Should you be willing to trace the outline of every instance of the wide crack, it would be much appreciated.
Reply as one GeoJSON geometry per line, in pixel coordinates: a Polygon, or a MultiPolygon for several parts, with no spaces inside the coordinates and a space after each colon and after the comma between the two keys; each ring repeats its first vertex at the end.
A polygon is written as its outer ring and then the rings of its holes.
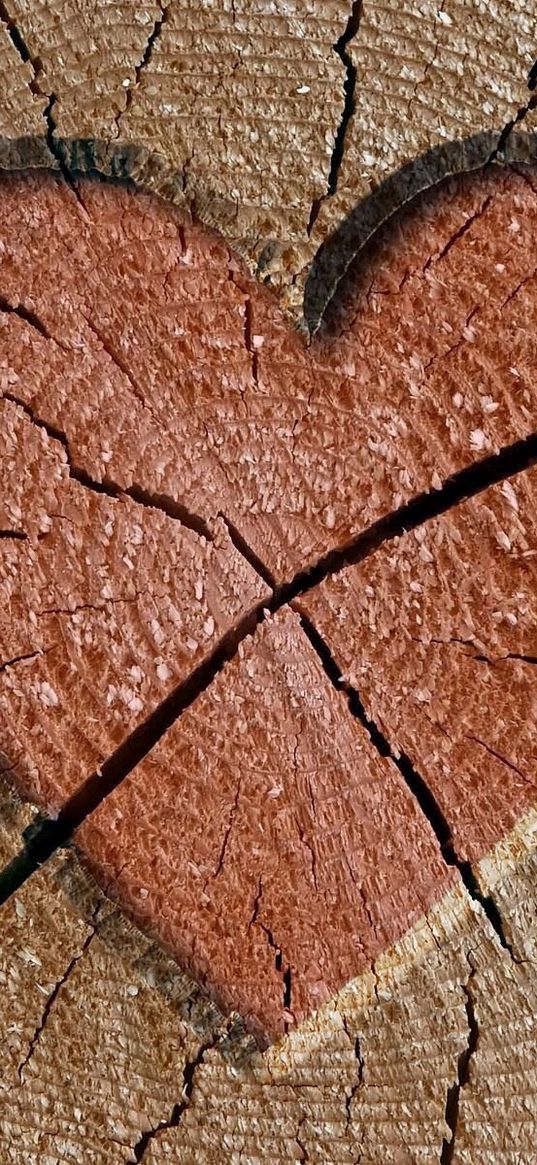
{"type": "Polygon", "coordinates": [[[215,648],[148,716],[88,778],[66,802],[54,821],[43,817],[26,834],[24,847],[0,874],[0,905],[4,902],[59,848],[67,843],[73,833],[88,815],[95,811],[105,798],[110,795],[145,757],[168,730],[192,704],[210,685],[226,663],[236,655],[243,640],[254,632],[263,620],[265,612],[262,600],[252,610],[246,613],[238,623],[219,640],[215,648]]]}
{"type": "MultiPolygon", "coordinates": [[[[69,841],[73,833],[128,776],[186,711],[210,686],[226,664],[236,656],[242,643],[259,628],[267,614],[275,614],[333,574],[362,561],[383,544],[444,513],[464,500],[475,496],[491,486],[528,469],[537,459],[537,432],[464,469],[448,479],[440,490],[418,496],[401,508],[375,523],[346,544],[328,552],[314,566],[300,569],[289,582],[276,585],[270,571],[250,549],[247,542],[228,520],[227,527],[235,546],[273,590],[270,600],[260,602],[243,616],[217,644],[210,655],[160,703],[68,800],[55,821],[41,820],[20,852],[0,873],[0,904],[8,899],[45,860],[69,841]]],[[[442,821],[439,808],[429,800],[426,786],[404,758],[394,759],[409,786],[414,783],[415,795],[422,798],[424,811],[431,814],[432,823],[449,864],[456,865],[469,893],[484,909],[503,946],[509,951],[497,909],[492,901],[481,894],[468,864],[459,860],[448,843],[448,826],[442,821]]],[[[89,487],[107,493],[107,487],[90,481],[89,487]]],[[[389,750],[389,746],[375,729],[377,743],[389,750]]],[[[317,635],[317,649],[326,654],[328,649],[317,635]]],[[[51,435],[64,442],[65,436],[51,429],[51,435]]],[[[356,693],[360,714],[365,715],[356,693]]]]}

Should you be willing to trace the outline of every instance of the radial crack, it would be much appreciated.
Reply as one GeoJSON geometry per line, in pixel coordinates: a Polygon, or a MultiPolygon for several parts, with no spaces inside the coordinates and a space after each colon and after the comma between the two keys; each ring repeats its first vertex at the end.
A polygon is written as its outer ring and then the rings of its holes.
{"type": "MultiPolygon", "coordinates": [[[[153,749],[167,731],[208,688],[223,668],[237,653],[244,640],[255,633],[268,612],[274,614],[334,574],[355,563],[361,562],[383,544],[439,516],[464,500],[528,468],[537,460],[537,432],[460,471],[447,480],[440,490],[414,497],[410,502],[367,528],[348,543],[328,552],[312,566],[300,568],[290,581],[274,586],[271,598],[262,600],[244,615],[218,643],[211,653],[167,696],[106,760],[98,771],[89,775],[76,794],[68,800],[55,822],[45,821],[31,841],[0,874],[0,903],[8,898],[31,874],[35,868],[66,842],[74,831],[153,749]]],[[[451,833],[423,780],[415,773],[407,758],[393,758],[410,786],[414,781],[416,795],[420,795],[440,833],[446,860],[457,867],[470,894],[483,907],[503,946],[512,953],[503,933],[500,914],[492,899],[481,895],[469,864],[461,861],[453,851],[451,833]]],[[[235,545],[261,577],[272,585],[271,574],[230,521],[225,519],[235,545]]],[[[377,727],[367,721],[358,694],[354,693],[356,714],[363,716],[373,741],[384,755],[393,755],[377,727]]],[[[320,655],[338,684],[340,674],[334,661],[328,666],[328,650],[314,628],[310,627],[320,655]]],[[[42,425],[23,402],[10,397],[28,412],[34,423],[42,425]]],[[[89,487],[107,493],[108,487],[90,480],[89,487]]],[[[64,443],[66,436],[48,427],[47,432],[64,443]]]]}
{"type": "Polygon", "coordinates": [[[306,1117],[302,1117],[295,1135],[295,1141],[300,1153],[299,1161],[305,1165],[309,1160],[309,1155],[306,1147],[301,1138],[302,1131],[306,1121],[306,1117]]]}
{"type": "Polygon", "coordinates": [[[474,734],[468,733],[467,738],[475,743],[500,763],[520,777],[524,784],[534,787],[536,782],[525,774],[510,760],[474,734]]]}
{"type": "Polygon", "coordinates": [[[0,312],[7,314],[15,315],[33,328],[43,338],[56,344],[61,347],[66,351],[71,351],[63,343],[55,338],[50,332],[44,323],[33,310],[28,308],[23,303],[13,304],[4,296],[0,294],[0,312]]]}
{"type": "Polygon", "coordinates": [[[76,184],[73,176],[65,160],[63,150],[56,136],[56,123],[54,115],[54,111],[57,101],[57,96],[53,92],[49,97],[48,103],[43,114],[46,124],[46,138],[48,149],[56,161],[61,174],[86,216],[89,217],[85,204],[76,184]]]}
{"type": "Polygon", "coordinates": [[[18,663],[28,661],[37,658],[45,653],[41,650],[31,652],[17,655],[0,663],[0,674],[9,668],[16,666],[18,663]]]}
{"type": "Polygon", "coordinates": [[[379,755],[392,761],[398,769],[405,783],[428,822],[435,836],[441,853],[446,864],[457,869],[469,897],[481,907],[503,948],[515,963],[520,961],[507,939],[500,912],[497,905],[491,896],[483,894],[471,865],[457,853],[451,827],[437,799],[425,780],[414,767],[410,759],[404,752],[398,753],[372,719],[367,714],[358,690],[346,681],[329,647],[308,617],[301,613],[301,624],[331,683],[338,692],[346,695],[350,712],[366,731],[372,743],[379,755]]]}
{"type": "Polygon", "coordinates": [[[39,77],[42,72],[42,63],[39,57],[33,55],[16,22],[11,16],[5,3],[0,2],[0,19],[5,25],[11,40],[22,62],[30,66],[33,76],[29,83],[30,89],[34,96],[47,97],[40,85],[39,77]]]}
{"type": "Polygon", "coordinates": [[[358,1035],[352,1037],[348,1027],[348,1023],[345,1017],[343,1017],[343,1024],[345,1032],[355,1056],[357,1077],[350,1089],[345,1098],[346,1120],[346,1133],[348,1135],[352,1121],[352,1108],[355,1097],[360,1088],[364,1086],[365,1068],[365,1063],[362,1052],[360,1039],[358,1035]]]}
{"type": "Polygon", "coordinates": [[[0,530],[0,540],[5,540],[26,541],[28,538],[27,532],[20,530],[6,529],[8,530],[0,530]]]}
{"type": "Polygon", "coordinates": [[[90,330],[97,339],[112,362],[127,380],[135,397],[144,408],[150,412],[157,424],[161,424],[159,418],[154,415],[150,406],[147,402],[143,391],[132,374],[127,363],[122,357],[114,348],[108,338],[89,316],[83,315],[90,330]]]}
{"type": "Polygon", "coordinates": [[[151,61],[155,45],[160,36],[168,15],[172,0],[168,0],[168,4],[161,4],[161,14],[155,21],[151,32],[147,39],[141,58],[135,68],[135,80],[134,85],[127,88],[125,105],[123,109],[119,111],[115,118],[115,123],[118,137],[121,120],[131,108],[135,92],[139,87],[143,73],[151,61]]]}
{"type": "Polygon", "coordinates": [[[337,191],[340,171],[344,155],[348,128],[356,107],[355,99],[357,78],[357,70],[350,54],[347,50],[350,43],[358,34],[363,10],[363,0],[354,0],[350,16],[345,30],[333,47],[334,52],[338,55],[345,69],[345,78],[343,86],[344,102],[339,124],[336,131],[329,172],[326,193],[313,201],[307,230],[308,236],[312,233],[322,205],[326,199],[332,197],[337,191]]]}
{"type": "MultiPolygon", "coordinates": [[[[260,879],[258,894],[255,901],[253,914],[249,925],[257,925],[263,931],[269,947],[274,953],[274,963],[276,971],[282,977],[283,995],[283,1012],[288,1013],[294,1023],[292,1009],[292,972],[290,964],[284,964],[282,948],[277,942],[271,929],[262,922],[259,917],[261,900],[263,892],[263,887],[260,879]]],[[[289,1025],[286,1021],[283,1028],[287,1032],[289,1025]]]]}
{"type": "Polygon", "coordinates": [[[100,907],[100,903],[94,912],[91,921],[92,930],[86,938],[79,951],[70,961],[66,969],[47,998],[40,1021],[30,1041],[26,1055],[17,1068],[20,1081],[24,1084],[24,1073],[34,1054],[45,1028],[51,1012],[55,1005],[61,991],[88,950],[97,932],[97,918],[100,907]]]}
{"type": "Polygon", "coordinates": [[[479,1028],[471,986],[476,970],[472,969],[468,981],[462,988],[465,998],[465,1007],[468,1025],[468,1032],[467,1045],[459,1058],[456,1083],[448,1091],[446,1103],[445,1119],[450,1131],[450,1136],[443,1141],[440,1159],[440,1165],[451,1165],[454,1158],[462,1092],[469,1082],[471,1067],[471,1061],[477,1050],[479,1042],[479,1028]]]}
{"type": "Polygon", "coordinates": [[[181,1101],[173,1107],[170,1117],[142,1134],[137,1142],[133,1147],[133,1156],[126,1165],[137,1165],[144,1160],[145,1156],[153,1141],[163,1132],[178,1127],[184,1113],[191,1103],[196,1074],[204,1061],[206,1054],[220,1043],[222,1039],[222,1031],[201,1044],[195,1057],[191,1060],[186,1060],[183,1071],[183,1084],[181,1101]]]}
{"type": "Polygon", "coordinates": [[[221,872],[224,866],[227,849],[234,823],[238,810],[242,784],[242,774],[238,780],[235,797],[230,809],[228,823],[224,835],[219,856],[214,872],[211,876],[212,879],[217,878],[221,872]]]}
{"type": "Polygon", "coordinates": [[[87,213],[84,203],[77,188],[72,175],[65,161],[62,150],[55,136],[56,124],[53,112],[57,99],[55,93],[47,93],[43,87],[40,80],[43,70],[41,58],[31,53],[27,42],[15,20],[11,17],[5,3],[0,2],[0,19],[5,25],[14,46],[24,64],[28,64],[32,72],[32,77],[28,85],[33,95],[47,101],[43,114],[45,125],[45,139],[50,153],[55,160],[62,176],[72,191],[83,210],[87,213]]]}
{"type": "Polygon", "coordinates": [[[20,408],[34,425],[44,431],[50,439],[59,443],[64,450],[70,477],[84,488],[115,500],[127,497],[137,504],[150,509],[159,510],[209,541],[213,541],[212,533],[204,519],[188,510],[183,504],[166,494],[149,492],[136,483],[124,488],[107,478],[100,480],[92,478],[88,472],[74,463],[69,441],[65,432],[36,414],[35,410],[23,399],[10,392],[2,392],[0,399],[6,400],[20,408]]]}
{"type": "MultiPolygon", "coordinates": [[[[487,166],[496,160],[500,154],[504,154],[509,139],[512,134],[518,125],[525,120],[528,115],[537,105],[537,93],[534,93],[525,104],[519,108],[515,116],[506,123],[501,132],[496,146],[489,156],[486,162],[487,166]]],[[[529,85],[530,89],[535,86],[529,85]]]]}
{"type": "Polygon", "coordinates": [[[6,901],[31,875],[37,867],[49,859],[56,850],[67,843],[73,833],[87,816],[96,810],[105,798],[111,794],[154,747],[169,729],[210,685],[228,661],[235,656],[241,643],[256,630],[265,617],[265,602],[262,600],[249,611],[222,637],[209,655],[157,705],[134,731],[127,735],[118,747],[95,772],[88,776],[66,802],[55,820],[43,819],[27,840],[23,849],[0,873],[0,904],[6,901]]]}

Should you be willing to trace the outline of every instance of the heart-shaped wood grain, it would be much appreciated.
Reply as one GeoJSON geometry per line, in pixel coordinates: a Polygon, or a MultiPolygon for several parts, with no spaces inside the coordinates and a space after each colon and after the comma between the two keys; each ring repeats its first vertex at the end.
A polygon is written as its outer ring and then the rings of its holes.
{"type": "MultiPolygon", "coordinates": [[[[326,999],[407,929],[453,881],[433,831],[392,760],[384,758],[331,682],[296,613],[283,606],[287,587],[315,566],[318,578],[332,570],[334,551],[357,546],[361,535],[419,494],[439,490],[450,475],[530,435],[535,427],[534,375],[537,304],[531,255],[537,208],[531,172],[494,171],[446,186],[390,227],[353,280],[329,333],[308,348],[222,242],[156,200],[124,188],[85,180],[78,198],[52,175],[10,176],[0,186],[0,375],[2,420],[0,745],[5,768],[22,791],[53,815],[97,784],[110,756],[221,649],[234,657],[200,693],[159,744],[80,825],[76,840],[103,884],[227,1007],[238,1008],[256,1033],[274,1036],[326,999]],[[284,607],[261,625],[263,606],[284,607]]],[[[388,739],[396,706],[395,748],[426,755],[426,723],[410,729],[414,665],[398,666],[417,628],[398,628],[385,579],[401,580],[396,550],[370,582],[368,561],[356,566],[360,604],[317,592],[303,601],[347,674],[362,654],[382,692],[381,720],[388,739]],[[378,603],[385,611],[393,646],[387,673],[378,639],[378,603]]],[[[465,798],[492,815],[492,825],[467,846],[473,856],[500,835],[518,813],[521,783],[514,782],[495,821],[478,766],[469,790],[462,780],[447,805],[469,829],[465,798]]],[[[443,591],[456,592],[469,559],[448,554],[443,591]]],[[[454,535],[447,514],[440,545],[465,541],[465,526],[454,535]]],[[[509,591],[510,575],[503,562],[497,591],[509,591]]],[[[417,595],[425,580],[411,577],[417,595]]]]}

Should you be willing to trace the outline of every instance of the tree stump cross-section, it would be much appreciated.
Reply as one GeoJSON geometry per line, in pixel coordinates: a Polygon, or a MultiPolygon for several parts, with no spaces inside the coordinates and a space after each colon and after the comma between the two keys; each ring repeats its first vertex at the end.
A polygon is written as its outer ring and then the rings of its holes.
{"type": "Polygon", "coordinates": [[[395,6],[232,2],[135,7],[88,4],[75,12],[11,0],[0,7],[4,87],[0,195],[0,381],[1,437],[0,593],[1,851],[3,1030],[0,1135],[5,1162],[309,1161],[350,1163],[531,1161],[534,1141],[534,699],[535,279],[532,251],[537,194],[533,155],[533,29],[515,2],[488,13],[461,1],[414,14],[395,6]],[[305,318],[318,332],[309,346],[288,320],[300,313],[306,279],[305,318]]]}

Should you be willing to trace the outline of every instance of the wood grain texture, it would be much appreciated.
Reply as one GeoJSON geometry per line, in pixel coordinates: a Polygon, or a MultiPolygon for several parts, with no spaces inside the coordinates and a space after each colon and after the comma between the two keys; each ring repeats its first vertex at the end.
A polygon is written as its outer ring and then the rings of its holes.
{"type": "MultiPolygon", "coordinates": [[[[48,131],[56,158],[83,168],[96,164],[108,172],[131,172],[141,182],[192,208],[206,222],[217,226],[296,315],[300,313],[305,280],[315,251],[358,203],[373,193],[380,195],[330,253],[312,292],[314,317],[326,301],[326,292],[371,228],[418,191],[447,174],[481,165],[498,143],[502,131],[528,103],[527,75],[535,53],[535,21],[522,0],[503,0],[491,7],[478,0],[425,1],[420,8],[371,0],[362,9],[346,0],[300,3],[294,0],[224,0],[200,6],[189,0],[171,0],[166,4],[88,0],[73,7],[22,0],[5,0],[4,23],[14,25],[31,60],[4,72],[4,138],[17,140],[31,132],[41,139],[35,161],[43,158],[41,110],[49,104],[48,131]],[[382,184],[403,169],[386,191],[382,184]],[[471,144],[445,148],[451,141],[471,144]]],[[[519,156],[529,148],[521,137],[513,147],[519,156]]],[[[523,128],[533,128],[531,115],[523,128]]]]}
{"type": "Polygon", "coordinates": [[[224,1066],[216,1053],[209,1053],[196,1076],[191,1104],[178,1129],[161,1132],[153,1143],[146,1162],[197,1165],[307,1161],[322,1165],[414,1165],[417,1161],[437,1165],[439,1159],[459,1162],[531,1162],[535,1131],[530,1082],[537,1038],[535,1027],[535,985],[532,965],[516,965],[493,937],[482,917],[457,890],[448,895],[423,923],[375,964],[373,972],[349,985],[331,1005],[263,1057],[253,1060],[241,1071],[224,1066]]]}
{"type": "Polygon", "coordinates": [[[49,163],[53,161],[44,144],[41,149],[36,142],[34,155],[24,153],[24,140],[39,139],[44,135],[45,129],[44,113],[46,105],[46,97],[32,91],[34,76],[31,64],[23,61],[10,36],[6,22],[1,21],[0,26],[0,138],[3,139],[0,149],[0,160],[3,165],[11,163],[13,167],[23,165],[30,156],[34,162],[48,158],[49,163]],[[10,150],[7,143],[10,139],[14,139],[10,150]],[[15,139],[20,139],[18,146],[15,139]]]}
{"type": "Polygon", "coordinates": [[[423,200],[387,231],[365,272],[350,273],[347,304],[332,332],[307,348],[271,297],[213,232],[185,223],[183,213],[151,196],[87,179],[79,183],[79,198],[54,176],[9,175],[0,186],[0,274],[5,304],[0,317],[0,356],[6,390],[64,435],[76,464],[97,480],[164,496],[210,527],[223,512],[275,579],[282,582],[348,542],[417,494],[438,489],[449,475],[535,431],[534,361],[537,312],[532,248],[537,219],[534,167],[520,172],[497,168],[475,178],[455,179],[423,200]],[[457,407],[460,380],[465,382],[466,407],[457,407]],[[38,329],[27,321],[29,306],[37,318],[38,329]]]}
{"type": "MultiPolygon", "coordinates": [[[[327,290],[343,272],[351,256],[381,222],[418,193],[452,173],[474,169],[484,164],[497,148],[503,130],[529,105],[532,95],[528,87],[528,74],[536,56],[536,15],[520,0],[502,0],[492,5],[480,0],[426,0],[418,6],[397,0],[364,2],[358,33],[346,47],[355,72],[355,109],[347,127],[344,151],[334,196],[323,201],[310,240],[320,246],[343,220],[352,217],[322,261],[318,292],[310,289],[317,316],[326,302],[327,290]],[[363,209],[351,214],[361,202],[363,209]]],[[[521,121],[515,136],[505,139],[505,153],[522,158],[532,147],[527,135],[535,132],[535,116],[531,113],[521,121]]]]}
{"type": "MultiPolygon", "coordinates": [[[[134,1147],[143,1142],[144,1134],[168,1118],[173,1106],[181,1103],[183,1075],[205,1044],[215,1042],[226,1028],[221,1016],[199,997],[199,989],[107,903],[70,855],[59,854],[0,909],[1,942],[0,947],[0,1157],[8,1165],[63,1165],[82,1160],[89,1165],[126,1165],[134,1160],[134,1147]]],[[[2,785],[0,795],[0,850],[3,863],[19,852],[21,826],[30,824],[31,811],[22,807],[2,785]]]]}
{"type": "Polygon", "coordinates": [[[535,1040],[537,1036],[535,966],[537,951],[536,915],[534,903],[537,866],[537,817],[532,809],[493,852],[479,863],[477,873],[483,891],[491,895],[500,909],[506,935],[513,957],[504,963],[504,972],[501,978],[494,975],[482,947],[474,953],[476,972],[472,986],[479,1027],[479,1038],[468,1084],[461,1098],[457,1151],[453,1159],[456,1165],[482,1165],[492,1160],[512,1165],[518,1161],[531,1161],[537,1126],[537,1105],[534,1083],[535,1040]],[[502,993],[498,1003],[497,992],[502,993]]]}
{"type": "Polygon", "coordinates": [[[464,860],[476,861],[507,832],[536,797],[535,760],[536,693],[533,678],[537,648],[535,640],[536,560],[535,498],[537,471],[532,468],[383,547],[360,566],[351,567],[328,581],[301,602],[333,652],[346,679],[358,690],[368,715],[379,726],[396,754],[404,753],[430,789],[446,821],[457,853],[464,860]]]}
{"type": "MultiPolygon", "coordinates": [[[[146,945],[127,928],[129,957],[115,943],[118,915],[92,897],[89,917],[59,857],[3,910],[6,1081],[0,1128],[9,1165],[56,1161],[131,1162],[134,1156],[150,1163],[301,1161],[411,1165],[422,1163],[531,1165],[535,1145],[534,827],[530,818],[490,857],[476,861],[534,796],[533,698],[524,678],[534,662],[531,597],[524,587],[532,568],[532,489],[513,496],[503,486],[482,506],[428,526],[401,566],[400,543],[382,555],[382,611],[368,592],[363,624],[370,638],[384,618],[402,617],[402,639],[391,628],[368,676],[387,735],[400,722],[426,765],[438,768],[436,791],[453,826],[459,854],[471,858],[482,890],[497,902],[510,950],[501,949],[480,912],[469,904],[460,886],[341,996],[264,1056],[238,1062],[211,1050],[216,1028],[199,1038],[184,1023],[194,1007],[187,987],[177,989],[188,1005],[170,1009],[146,971],[146,945]],[[421,585],[433,558],[444,622],[432,628],[432,601],[409,643],[403,580],[421,585]],[[478,730],[469,774],[461,774],[459,741],[426,722],[426,689],[431,670],[439,679],[435,697],[442,715],[478,730]],[[489,635],[480,623],[484,593],[491,599],[489,635]],[[397,699],[389,686],[391,660],[397,653],[397,699]],[[499,747],[510,731],[518,749],[506,757],[499,747]],[[455,563],[462,573],[459,587],[444,584],[455,563]],[[491,542],[473,560],[485,523],[491,542]]],[[[498,144],[500,129],[529,104],[526,74],[534,53],[534,27],[519,2],[421,4],[419,13],[395,4],[366,3],[357,33],[346,48],[356,68],[355,111],[334,169],[332,151],[341,116],[343,65],[330,47],[344,27],[349,5],[334,2],[306,13],[291,2],[217,5],[58,5],[11,0],[3,8],[1,163],[14,167],[48,158],[130,173],[220,227],[291,310],[298,310],[313,251],[365,195],[374,196],[314,275],[310,321],[353,254],[379,219],[448,171],[478,165],[498,144]],[[12,21],[27,47],[26,63],[5,30],[12,21]],[[443,149],[452,137],[475,139],[460,150],[443,149]],[[303,61],[305,81],[296,78],[296,61],[303,61]]],[[[322,497],[368,436],[373,443],[360,467],[369,488],[349,517],[348,497],[319,508],[319,529],[305,547],[299,518],[282,553],[277,537],[260,536],[281,571],[356,531],[358,523],[423,486],[437,488],[437,476],[534,429],[534,277],[528,263],[532,195],[529,182],[524,197],[491,225],[492,250],[482,230],[491,204],[466,202],[460,216],[448,214],[433,242],[425,218],[382,258],[365,291],[356,333],[343,348],[346,366],[330,398],[335,369],[317,356],[318,398],[293,345],[282,375],[298,368],[300,415],[267,417],[322,497]],[[373,364],[374,393],[365,399],[362,428],[331,448],[325,436],[365,388],[361,372],[350,367],[365,334],[373,364]],[[381,333],[398,339],[392,405],[397,415],[407,391],[414,401],[402,419],[412,433],[402,452],[393,412],[376,411],[391,357],[381,333]],[[432,341],[420,346],[414,326],[397,331],[403,303],[410,319],[430,318],[432,341]],[[456,302],[441,288],[444,281],[464,290],[456,302]],[[389,465],[376,497],[378,465],[389,465]],[[428,428],[438,441],[426,449],[428,428]]],[[[26,404],[51,404],[45,377],[24,377],[25,357],[48,371],[54,344],[9,310],[5,331],[7,365],[26,404]]],[[[117,316],[102,340],[84,331],[87,385],[105,375],[138,433],[136,388],[109,350],[117,316]]],[[[69,414],[70,387],[59,404],[92,471],[96,463],[92,441],[126,470],[128,441],[102,446],[102,399],[91,395],[91,418],[69,414]]],[[[265,414],[249,453],[267,469],[274,457],[265,414]]],[[[70,353],[54,352],[56,384],[76,365],[78,320],[69,333],[70,353]]],[[[243,372],[254,368],[245,330],[233,375],[249,400],[243,372]]],[[[14,491],[1,524],[16,533],[27,499],[14,491]]],[[[327,635],[335,652],[354,647],[335,627],[332,596],[327,635]]],[[[221,457],[228,473],[245,446],[239,434],[221,457]]],[[[29,418],[19,411],[16,423],[33,449],[29,418]]],[[[244,328],[247,296],[236,294],[238,328],[244,328]]],[[[301,508],[301,478],[283,475],[295,484],[293,518],[301,508]]],[[[117,503],[98,499],[94,524],[117,503]]],[[[22,544],[14,539],[7,556],[17,568],[22,544]]],[[[57,292],[54,262],[44,300],[57,292]]],[[[48,458],[53,440],[43,440],[36,458],[48,458]]],[[[515,149],[532,154],[532,142],[519,137],[515,149]]],[[[21,299],[16,276],[9,309],[21,299]]],[[[56,688],[46,675],[47,708],[56,688]]],[[[122,485],[134,481],[133,456],[122,485]]],[[[34,577],[42,583],[42,546],[34,577]]],[[[95,599],[85,577],[83,598],[95,599]]]]}
{"type": "Polygon", "coordinates": [[[208,541],[155,506],[138,504],[125,495],[107,496],[73,478],[64,445],[10,399],[1,401],[0,527],[3,531],[0,576],[2,611],[0,618],[0,713],[2,717],[1,766],[10,770],[11,780],[43,809],[55,814],[136,726],[208,656],[219,638],[231,630],[249,604],[260,603],[265,593],[256,576],[231,545],[223,526],[215,542],[208,541]]]}
{"type": "MultiPolygon", "coordinates": [[[[206,222],[217,223],[240,250],[287,281],[309,253],[307,231],[312,204],[325,193],[343,101],[344,68],[331,46],[344,30],[348,14],[348,0],[326,0],[322,5],[291,0],[275,5],[264,0],[225,0],[201,5],[185,0],[162,4],[109,3],[97,0],[70,8],[9,0],[5,9],[23,36],[37,67],[37,82],[44,95],[55,95],[53,114],[55,137],[67,144],[81,140],[96,144],[92,157],[105,169],[115,166],[120,155],[146,185],[163,189],[181,202],[195,207],[206,222]]],[[[12,137],[17,135],[19,118],[13,117],[12,137]]]]}
{"type": "Polygon", "coordinates": [[[147,930],[166,944],[226,1011],[236,1009],[258,1037],[276,1037],[326,1000],[406,930],[450,884],[454,876],[442,862],[434,836],[394,766],[378,755],[364,730],[350,717],[344,697],[334,692],[295,615],[286,610],[262,626],[153,751],[76,831],[74,840],[101,884],[147,930]]]}
{"type": "MultiPolygon", "coordinates": [[[[318,1013],[265,1054],[254,1053],[238,1030],[230,1036],[217,1013],[204,1005],[193,985],[104,901],[72,857],[59,856],[1,909],[2,945],[0,1136],[3,1158],[10,1165],[41,1165],[47,1154],[58,1165],[68,1165],[81,1157],[91,1165],[131,1165],[135,1147],[145,1165],[231,1165],[310,1160],[320,1165],[352,1165],[360,1158],[369,1165],[437,1164],[444,1143],[454,1136],[453,1162],[531,1163],[536,1130],[531,1070],[537,1049],[534,976],[536,827],[533,813],[479,865],[479,879],[498,904],[515,959],[499,946],[479,908],[473,905],[459,885],[400,941],[318,1013]],[[464,1086],[459,1087],[460,1062],[466,1063],[471,1049],[464,1086]],[[451,1094],[457,1099],[446,1122],[446,1102],[451,1094]],[[190,1085],[182,1092],[185,1067],[190,1085]]],[[[3,790],[0,819],[3,861],[19,848],[20,829],[31,817],[3,790]]]]}

